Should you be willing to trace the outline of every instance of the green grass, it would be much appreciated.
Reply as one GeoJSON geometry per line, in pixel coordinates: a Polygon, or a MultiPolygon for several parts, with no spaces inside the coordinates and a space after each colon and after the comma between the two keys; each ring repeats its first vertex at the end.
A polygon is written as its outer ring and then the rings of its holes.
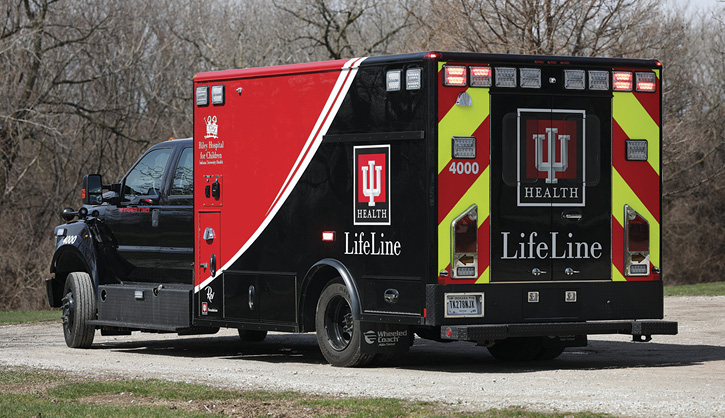
{"type": "Polygon", "coordinates": [[[398,418],[444,417],[455,418],[602,418],[609,415],[589,413],[559,413],[553,414],[528,411],[517,407],[489,410],[473,413],[463,412],[452,406],[431,402],[421,402],[384,398],[336,398],[302,394],[293,392],[243,391],[224,390],[203,385],[171,382],[156,379],[123,381],[119,380],[81,380],[77,377],[41,371],[0,367],[0,417],[33,416],[56,417],[222,417],[239,415],[264,417],[271,416],[290,416],[364,418],[369,417],[398,418]]]}
{"type": "Polygon", "coordinates": [[[664,286],[664,296],[721,296],[725,295],[725,282],[713,282],[709,283],[705,283],[688,285],[672,286],[664,286]]]}
{"type": "Polygon", "coordinates": [[[61,322],[61,314],[60,310],[39,310],[37,311],[16,311],[0,312],[0,324],[10,324],[36,322],[61,322]]]}

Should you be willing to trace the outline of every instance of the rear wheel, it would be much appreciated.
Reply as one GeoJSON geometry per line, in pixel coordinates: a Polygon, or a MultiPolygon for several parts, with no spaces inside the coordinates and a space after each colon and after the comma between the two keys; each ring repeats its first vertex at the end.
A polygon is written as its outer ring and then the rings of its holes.
{"type": "Polygon", "coordinates": [[[62,315],[64,334],[66,343],[69,347],[76,348],[89,348],[92,344],[95,332],[95,326],[87,324],[87,321],[94,319],[96,312],[96,304],[93,286],[90,276],[84,272],[73,272],[68,275],[64,287],[64,296],[62,300],[62,315]]]}
{"type": "Polygon", "coordinates": [[[552,360],[556,358],[563,353],[564,349],[565,349],[564,344],[560,341],[558,337],[551,338],[549,337],[542,337],[542,347],[534,359],[539,360],[552,360]]]}
{"type": "Polygon", "coordinates": [[[265,339],[267,335],[267,331],[254,330],[250,330],[238,329],[239,335],[242,341],[251,342],[260,342],[265,339]]]}
{"type": "Polygon", "coordinates": [[[356,328],[352,314],[350,296],[346,286],[340,283],[331,283],[323,291],[318,301],[317,306],[315,320],[317,340],[321,351],[326,360],[334,366],[343,367],[360,367],[366,365],[373,359],[374,355],[361,353],[361,331],[356,328]]]}
{"type": "Polygon", "coordinates": [[[489,352],[497,359],[503,361],[528,361],[537,358],[542,349],[543,345],[542,339],[538,337],[514,337],[496,341],[494,345],[488,348],[489,352]]]}

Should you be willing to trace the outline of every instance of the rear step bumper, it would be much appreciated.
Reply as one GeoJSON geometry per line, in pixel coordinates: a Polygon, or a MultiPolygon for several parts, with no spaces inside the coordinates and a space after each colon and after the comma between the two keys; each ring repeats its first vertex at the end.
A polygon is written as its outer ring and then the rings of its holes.
{"type": "Polygon", "coordinates": [[[477,341],[503,339],[511,337],[550,336],[562,336],[600,334],[620,334],[633,335],[638,341],[649,341],[651,335],[676,335],[678,331],[678,323],[673,321],[660,321],[649,320],[645,321],[608,321],[553,323],[532,323],[446,326],[441,327],[441,338],[447,340],[477,341]]]}

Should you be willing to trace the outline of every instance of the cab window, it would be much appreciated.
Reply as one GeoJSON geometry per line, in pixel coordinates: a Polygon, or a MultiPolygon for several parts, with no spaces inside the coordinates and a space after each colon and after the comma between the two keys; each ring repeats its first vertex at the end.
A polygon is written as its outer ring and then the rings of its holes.
{"type": "Polygon", "coordinates": [[[163,177],[169,157],[171,153],[171,149],[167,148],[152,150],[144,156],[132,170],[128,175],[125,182],[125,187],[124,200],[130,200],[139,195],[147,195],[154,196],[159,194],[163,184],[163,177]]]}
{"type": "Polygon", "coordinates": [[[174,173],[171,191],[170,190],[170,195],[189,195],[193,194],[193,159],[192,148],[188,147],[183,149],[174,173]]]}

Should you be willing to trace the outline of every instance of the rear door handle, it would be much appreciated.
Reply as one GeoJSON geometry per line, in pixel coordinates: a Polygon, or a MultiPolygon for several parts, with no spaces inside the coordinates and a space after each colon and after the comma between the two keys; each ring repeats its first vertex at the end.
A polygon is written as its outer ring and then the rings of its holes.
{"type": "Polygon", "coordinates": [[[562,218],[568,220],[574,221],[578,221],[582,219],[582,213],[578,211],[563,211],[561,215],[562,218]]]}

